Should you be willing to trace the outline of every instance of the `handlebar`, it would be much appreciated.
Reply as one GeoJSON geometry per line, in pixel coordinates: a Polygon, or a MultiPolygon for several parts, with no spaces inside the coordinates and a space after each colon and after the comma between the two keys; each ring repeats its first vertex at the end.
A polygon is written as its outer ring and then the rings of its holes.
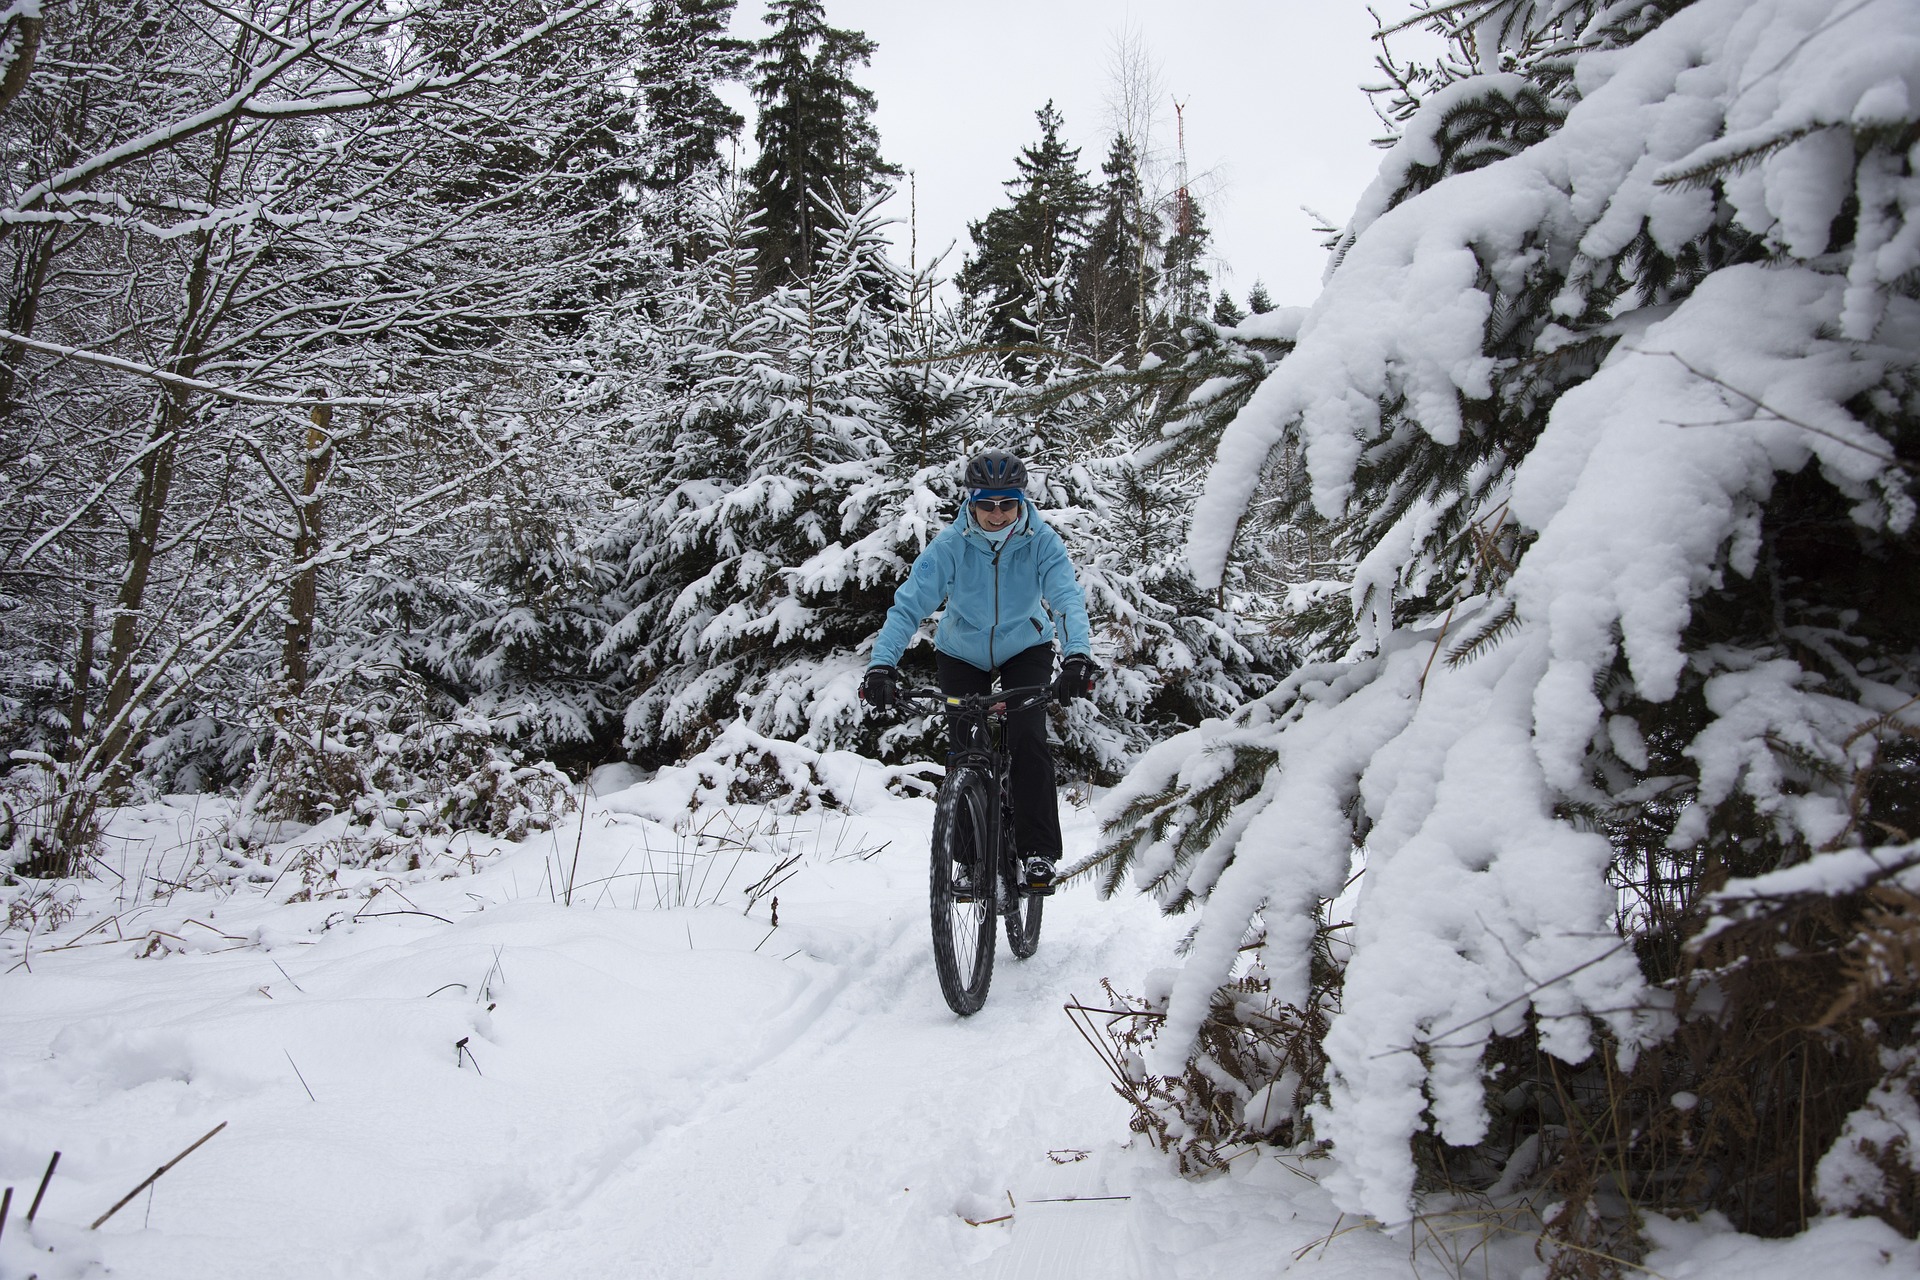
{"type": "Polygon", "coordinates": [[[1048,684],[1004,689],[996,693],[973,695],[950,695],[939,689],[929,688],[900,689],[897,696],[902,703],[919,703],[947,715],[973,714],[977,715],[1004,714],[1046,704],[1052,700],[1052,689],[1048,684]]]}

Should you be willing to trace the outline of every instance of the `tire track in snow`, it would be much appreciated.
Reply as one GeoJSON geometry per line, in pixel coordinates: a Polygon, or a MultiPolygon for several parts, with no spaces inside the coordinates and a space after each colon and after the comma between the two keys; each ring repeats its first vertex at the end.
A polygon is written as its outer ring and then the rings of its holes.
{"type": "Polygon", "coordinates": [[[1103,975],[1132,976],[1164,950],[1173,928],[1137,900],[1102,903],[1082,889],[1055,896],[1038,955],[1026,962],[1013,961],[1001,938],[994,991],[986,1010],[963,1022],[944,1008],[932,968],[922,876],[842,923],[830,973],[770,1027],[749,1058],[697,1098],[686,1117],[629,1143],[616,1168],[571,1188],[567,1201],[522,1221],[491,1273],[779,1276],[891,1274],[955,1275],[1006,1245],[1007,1232],[967,1226],[961,1215],[983,1217],[1007,1190],[1009,1169],[1043,1164],[1048,1147],[1106,1142],[1125,1135],[1125,1114],[1060,1010],[1070,992],[1089,995],[1103,975]]]}

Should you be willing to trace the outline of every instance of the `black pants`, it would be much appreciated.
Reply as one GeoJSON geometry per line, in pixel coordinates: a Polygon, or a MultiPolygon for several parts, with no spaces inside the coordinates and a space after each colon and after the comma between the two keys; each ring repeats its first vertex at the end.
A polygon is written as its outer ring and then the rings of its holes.
{"type": "MultiPolygon", "coordinates": [[[[1046,704],[1007,715],[1006,740],[1009,756],[1009,787],[1014,816],[1016,847],[1021,856],[1040,855],[1057,859],[1062,849],[1055,776],[1046,734],[1046,704]]],[[[1023,651],[1001,664],[998,672],[1002,689],[1051,683],[1054,652],[1051,644],[1040,644],[1023,651]]],[[[989,693],[993,687],[993,674],[944,653],[935,653],[940,687],[951,696],[989,693]]],[[[950,750],[957,752],[966,746],[965,726],[958,720],[951,722],[950,750]]]]}

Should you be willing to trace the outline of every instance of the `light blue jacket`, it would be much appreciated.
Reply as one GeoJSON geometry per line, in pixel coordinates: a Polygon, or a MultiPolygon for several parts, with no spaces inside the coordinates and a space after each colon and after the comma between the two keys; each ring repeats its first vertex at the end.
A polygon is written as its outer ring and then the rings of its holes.
{"type": "Polygon", "coordinates": [[[958,518],[931,541],[915,561],[907,580],[899,588],[872,651],[871,665],[896,666],[919,625],[945,602],[945,613],[935,633],[935,649],[988,672],[1025,649],[1058,637],[1063,653],[1091,655],[1087,606],[1062,540],[1030,504],[1023,500],[1024,511],[998,548],[979,529],[964,506],[958,518]]]}

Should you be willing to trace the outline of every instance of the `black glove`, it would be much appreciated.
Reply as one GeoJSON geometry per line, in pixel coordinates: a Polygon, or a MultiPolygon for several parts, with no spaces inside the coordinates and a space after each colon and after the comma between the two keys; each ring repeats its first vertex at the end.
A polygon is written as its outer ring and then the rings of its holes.
{"type": "Polygon", "coordinates": [[[876,710],[885,711],[898,700],[898,671],[894,666],[876,665],[868,668],[860,693],[861,699],[876,710]]]}
{"type": "Polygon", "coordinates": [[[1091,697],[1097,668],[1089,656],[1074,653],[1064,660],[1053,688],[1053,697],[1064,704],[1075,698],[1091,697]]]}

